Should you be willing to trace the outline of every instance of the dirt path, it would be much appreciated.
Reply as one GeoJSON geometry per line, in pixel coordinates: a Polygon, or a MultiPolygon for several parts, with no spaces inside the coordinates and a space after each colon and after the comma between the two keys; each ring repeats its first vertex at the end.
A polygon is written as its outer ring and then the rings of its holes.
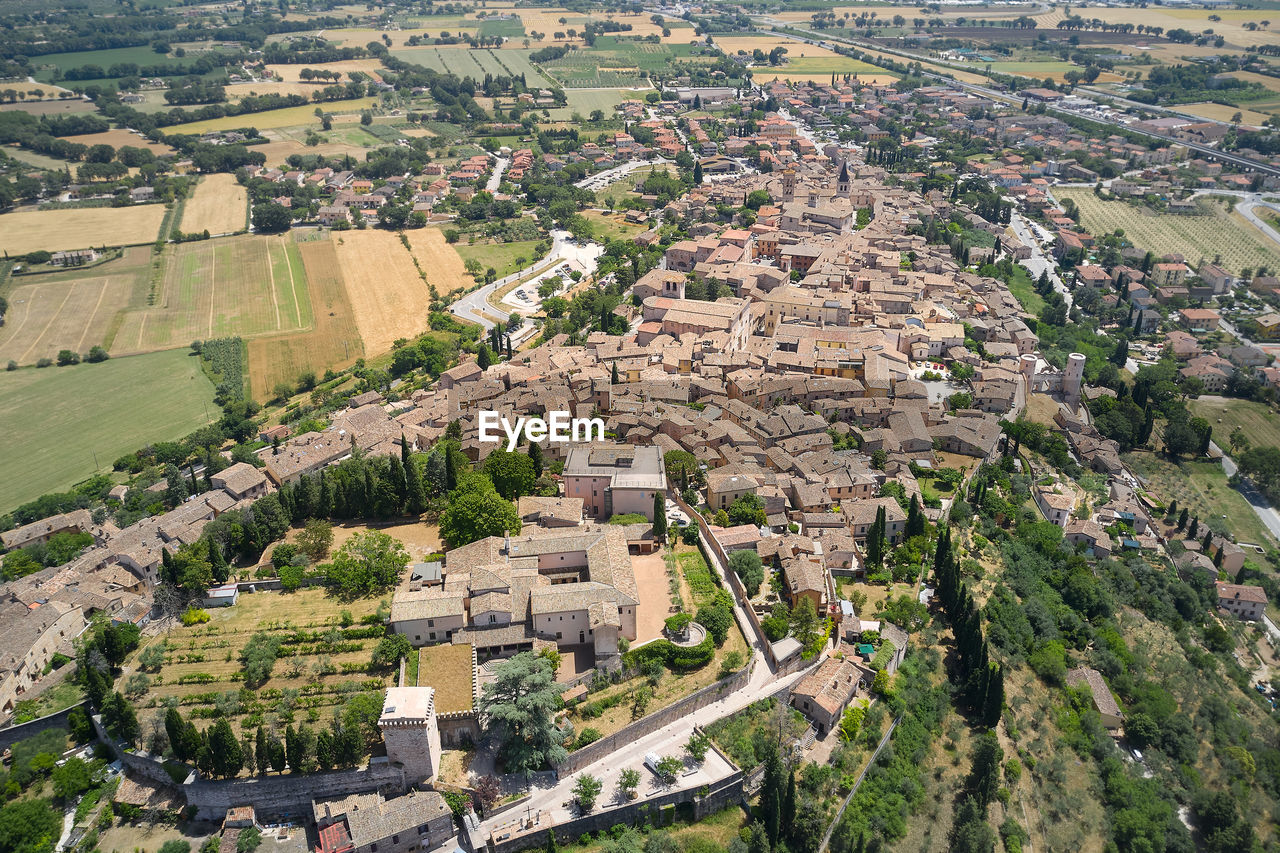
{"type": "Polygon", "coordinates": [[[671,603],[668,577],[662,552],[652,554],[632,556],[632,564],[635,575],[640,603],[637,614],[637,643],[642,642],[662,636],[665,619],[670,615],[671,603]]]}

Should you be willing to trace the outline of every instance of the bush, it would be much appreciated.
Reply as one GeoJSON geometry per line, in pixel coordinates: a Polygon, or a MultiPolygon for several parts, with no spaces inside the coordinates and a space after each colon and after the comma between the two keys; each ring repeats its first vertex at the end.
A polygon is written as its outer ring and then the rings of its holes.
{"type": "Polygon", "coordinates": [[[580,749],[601,739],[603,735],[600,731],[594,728],[587,727],[582,730],[579,735],[573,743],[571,748],[574,750],[580,749]]]}
{"type": "Polygon", "coordinates": [[[679,613],[670,617],[665,620],[665,627],[668,633],[677,635],[682,634],[693,620],[692,616],[686,613],[679,613]]]}
{"type": "Polygon", "coordinates": [[[180,618],[183,625],[188,627],[209,622],[211,617],[206,610],[191,607],[187,609],[180,618]]]}
{"type": "Polygon", "coordinates": [[[705,627],[717,647],[723,645],[733,624],[734,619],[732,599],[727,591],[721,589],[717,591],[712,601],[699,607],[697,612],[696,621],[705,627]]]}
{"type": "Polygon", "coordinates": [[[623,661],[628,668],[640,668],[652,661],[659,661],[674,671],[691,671],[706,665],[714,657],[715,647],[712,636],[709,632],[707,637],[698,645],[691,647],[680,647],[666,640],[656,640],[628,652],[623,661]]]}

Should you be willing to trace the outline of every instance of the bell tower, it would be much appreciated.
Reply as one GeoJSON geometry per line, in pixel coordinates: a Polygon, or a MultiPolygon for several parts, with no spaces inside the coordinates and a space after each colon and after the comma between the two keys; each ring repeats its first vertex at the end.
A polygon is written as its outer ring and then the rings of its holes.
{"type": "Polygon", "coordinates": [[[794,201],[796,184],[796,176],[794,168],[789,165],[783,174],[783,202],[790,202],[794,201]]]}

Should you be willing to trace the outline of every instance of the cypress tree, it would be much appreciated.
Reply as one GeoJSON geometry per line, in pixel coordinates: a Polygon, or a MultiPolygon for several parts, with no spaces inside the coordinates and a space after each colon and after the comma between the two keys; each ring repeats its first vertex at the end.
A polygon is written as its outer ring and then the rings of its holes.
{"type": "Polygon", "coordinates": [[[1197,536],[1199,527],[1198,516],[1192,518],[1188,534],[1188,539],[1195,539],[1197,536]]]}
{"type": "Polygon", "coordinates": [[[1212,545],[1212,531],[1207,529],[1201,544],[1201,549],[1203,553],[1207,554],[1212,545]]]}
{"type": "Polygon", "coordinates": [[[786,827],[788,837],[794,831],[797,808],[797,796],[794,766],[789,773],[785,795],[782,802],[781,815],[782,826],[786,827]]]}
{"type": "Polygon", "coordinates": [[[208,546],[208,558],[212,568],[213,577],[218,583],[225,583],[229,576],[229,568],[226,560],[221,548],[211,535],[207,540],[208,546]]]}
{"type": "Polygon", "coordinates": [[[1187,508],[1184,507],[1180,512],[1176,528],[1178,531],[1182,531],[1186,526],[1189,514],[1187,508]]]}
{"type": "Polygon", "coordinates": [[[618,384],[620,380],[618,367],[616,361],[612,364],[611,375],[611,384],[618,384]]]}
{"type": "Polygon", "coordinates": [[[667,532],[667,521],[665,509],[665,502],[663,493],[659,491],[655,491],[654,495],[653,510],[653,533],[655,540],[660,542],[665,540],[667,532]]]}
{"type": "Polygon", "coordinates": [[[1002,713],[1005,694],[1003,668],[999,663],[992,663],[990,676],[987,682],[987,689],[983,704],[982,715],[984,724],[990,727],[996,726],[1002,713]]]}
{"type": "Polygon", "coordinates": [[[541,477],[543,472],[544,466],[543,454],[540,442],[530,442],[528,454],[533,466],[535,477],[541,477]]]}
{"type": "Polygon", "coordinates": [[[257,771],[260,774],[265,775],[270,768],[270,763],[271,755],[265,728],[261,725],[259,725],[256,732],[255,741],[255,755],[257,771]]]}

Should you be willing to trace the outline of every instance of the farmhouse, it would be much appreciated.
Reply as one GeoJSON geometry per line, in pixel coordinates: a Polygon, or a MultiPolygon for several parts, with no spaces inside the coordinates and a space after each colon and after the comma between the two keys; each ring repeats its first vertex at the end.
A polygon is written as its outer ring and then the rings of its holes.
{"type": "Polygon", "coordinates": [[[0,542],[6,550],[13,550],[40,543],[47,543],[50,538],[61,533],[72,533],[89,532],[92,527],[92,518],[88,509],[79,509],[70,512],[49,517],[0,534],[0,542]]]}
{"type": "Polygon", "coordinates": [[[1076,687],[1084,685],[1090,690],[1093,703],[1101,718],[1103,725],[1112,732],[1122,728],[1124,717],[1111,691],[1100,673],[1092,668],[1082,666],[1068,672],[1066,678],[1067,686],[1076,687]]]}
{"type": "Polygon", "coordinates": [[[1265,592],[1259,587],[1221,582],[1216,582],[1219,609],[1227,611],[1243,621],[1257,621],[1261,619],[1268,602],[1265,592]]]}
{"type": "Polygon", "coordinates": [[[820,735],[824,735],[838,725],[841,716],[858,691],[868,689],[874,678],[874,673],[846,657],[845,659],[829,658],[820,665],[817,670],[799,682],[791,694],[791,704],[812,720],[820,735]]]}

